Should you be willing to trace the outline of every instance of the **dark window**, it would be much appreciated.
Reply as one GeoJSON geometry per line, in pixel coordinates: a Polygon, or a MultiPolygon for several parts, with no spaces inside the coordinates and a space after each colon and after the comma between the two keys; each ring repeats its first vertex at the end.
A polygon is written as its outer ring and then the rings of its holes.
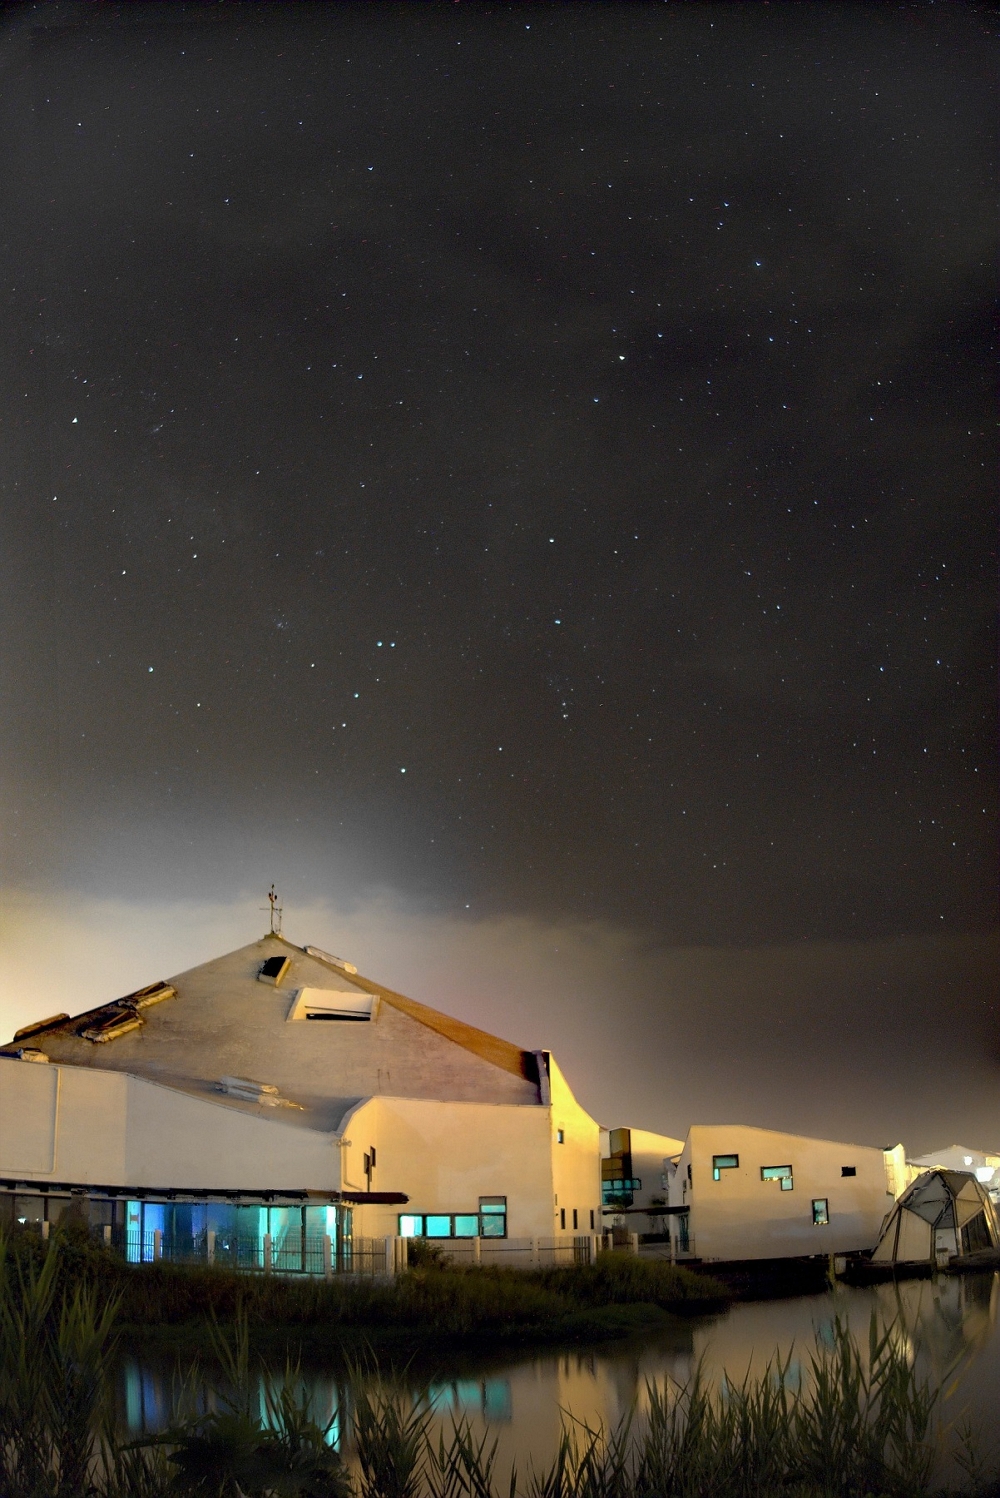
{"type": "Polygon", "coordinates": [[[855,1166],[842,1166],[842,1177],[855,1177],[857,1173],[855,1166]]]}
{"type": "MultiPolygon", "coordinates": [[[[739,1156],[735,1154],[729,1155],[713,1155],[713,1180],[720,1181],[722,1170],[739,1168],[739,1156]]],[[[691,1166],[688,1165],[688,1180],[691,1181],[691,1166]]]]}
{"type": "Polygon", "coordinates": [[[590,1227],[592,1231],[595,1226],[595,1214],[593,1208],[590,1211],[590,1227]]]}
{"type": "Polygon", "coordinates": [[[829,1225],[829,1220],[828,1199],[814,1199],[812,1202],[812,1219],[813,1225],[829,1225]]]}
{"type": "Polygon", "coordinates": [[[560,1211],[560,1227],[564,1230],[566,1226],[566,1212],[564,1207],[560,1211]]]}
{"type": "Polygon", "coordinates": [[[575,1231],[578,1227],[578,1210],[573,1208],[572,1215],[572,1226],[575,1231]]]}

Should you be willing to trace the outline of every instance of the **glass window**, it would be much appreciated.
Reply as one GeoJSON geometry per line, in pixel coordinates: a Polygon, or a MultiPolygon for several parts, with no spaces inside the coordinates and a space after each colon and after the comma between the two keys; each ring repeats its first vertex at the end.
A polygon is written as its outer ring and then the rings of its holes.
{"type": "Polygon", "coordinates": [[[842,1177],[855,1177],[857,1173],[855,1166],[842,1166],[842,1177]]]}
{"type": "MultiPolygon", "coordinates": [[[[721,1180],[721,1171],[728,1169],[737,1169],[739,1165],[739,1155],[713,1155],[713,1179],[717,1181],[721,1180]]],[[[689,1168],[689,1182],[690,1180],[690,1165],[689,1168]]]]}
{"type": "Polygon", "coordinates": [[[814,1225],[829,1225],[828,1199],[814,1199],[812,1202],[812,1220],[814,1225]]]}
{"type": "Polygon", "coordinates": [[[475,1237],[479,1235],[479,1214],[456,1214],[454,1220],[454,1236],[464,1238],[475,1237]]]}
{"type": "Polygon", "coordinates": [[[405,1214],[399,1216],[399,1237],[422,1237],[424,1230],[423,1216],[419,1215],[411,1215],[405,1214]]]}
{"type": "Polygon", "coordinates": [[[791,1191],[793,1187],[793,1174],[791,1165],[761,1167],[761,1179],[766,1182],[778,1180],[781,1191],[791,1191]]]}
{"type": "Polygon", "coordinates": [[[557,1129],[557,1144],[563,1144],[565,1140],[565,1134],[563,1129],[557,1129]]]}
{"type": "Polygon", "coordinates": [[[506,1217],[507,1203],[505,1197],[484,1198],[480,1197],[479,1204],[481,1225],[480,1229],[482,1237],[506,1237],[506,1217]]]}
{"type": "Polygon", "coordinates": [[[444,1238],[452,1236],[452,1219],[450,1215],[432,1215],[428,1214],[425,1219],[425,1236],[429,1238],[444,1238]]]}

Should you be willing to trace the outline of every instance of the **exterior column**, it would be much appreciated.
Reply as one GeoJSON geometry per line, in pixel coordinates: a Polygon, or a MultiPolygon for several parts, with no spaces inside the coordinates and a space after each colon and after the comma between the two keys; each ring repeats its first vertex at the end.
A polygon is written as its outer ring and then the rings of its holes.
{"type": "Polygon", "coordinates": [[[477,1235],[473,1240],[473,1263],[477,1266],[481,1264],[481,1237],[477,1235]]]}
{"type": "Polygon", "coordinates": [[[263,1238],[263,1267],[265,1273],[270,1273],[273,1267],[272,1238],[271,1234],[265,1234],[263,1238]]]}

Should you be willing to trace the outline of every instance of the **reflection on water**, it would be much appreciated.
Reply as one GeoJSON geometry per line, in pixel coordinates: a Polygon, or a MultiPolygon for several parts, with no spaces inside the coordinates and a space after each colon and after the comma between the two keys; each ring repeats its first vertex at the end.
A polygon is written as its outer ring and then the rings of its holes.
{"type": "MultiPolygon", "coordinates": [[[[830,1344],[836,1320],[846,1322],[864,1349],[873,1311],[882,1326],[894,1321],[919,1372],[942,1389],[941,1416],[953,1427],[970,1418],[992,1445],[1000,1392],[1000,1330],[997,1323],[1000,1273],[989,1273],[857,1288],[839,1286],[824,1295],[737,1305],[719,1317],[676,1324],[642,1338],[580,1351],[524,1355],[502,1363],[457,1359],[422,1378],[412,1372],[403,1378],[411,1398],[421,1402],[446,1434],[457,1419],[492,1428],[502,1463],[516,1462],[519,1471],[545,1463],[553,1455],[568,1417],[590,1427],[612,1426],[634,1409],[640,1416],[648,1404],[649,1388],[685,1384],[700,1364],[708,1379],[740,1382],[747,1373],[758,1377],[776,1357],[787,1363],[790,1383],[806,1380],[816,1342],[830,1344]]],[[[165,1429],[179,1407],[202,1411],[212,1408],[213,1392],[166,1365],[129,1357],[122,1362],[120,1381],[120,1418],[133,1435],[165,1429]]],[[[310,1371],[301,1376],[317,1423],[330,1426],[330,1442],[340,1448],[350,1427],[351,1378],[343,1372],[310,1371]]],[[[267,1418],[266,1379],[261,1373],[257,1393],[261,1417],[267,1418]]]]}

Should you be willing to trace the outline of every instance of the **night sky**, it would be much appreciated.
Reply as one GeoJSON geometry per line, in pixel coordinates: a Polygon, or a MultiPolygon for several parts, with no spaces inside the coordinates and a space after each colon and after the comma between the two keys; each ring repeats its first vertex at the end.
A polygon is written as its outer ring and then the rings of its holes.
{"type": "Polygon", "coordinates": [[[373,976],[526,1044],[551,1044],[583,1102],[604,1121],[665,1129],[732,1119],[928,1148],[954,1141],[1000,1149],[996,910],[995,457],[991,337],[995,279],[995,11],[973,6],[24,5],[3,30],[2,478],[3,1016],[19,1023],[174,971],[259,935],[268,884],[278,882],[291,939],[335,944],[373,976]]]}

